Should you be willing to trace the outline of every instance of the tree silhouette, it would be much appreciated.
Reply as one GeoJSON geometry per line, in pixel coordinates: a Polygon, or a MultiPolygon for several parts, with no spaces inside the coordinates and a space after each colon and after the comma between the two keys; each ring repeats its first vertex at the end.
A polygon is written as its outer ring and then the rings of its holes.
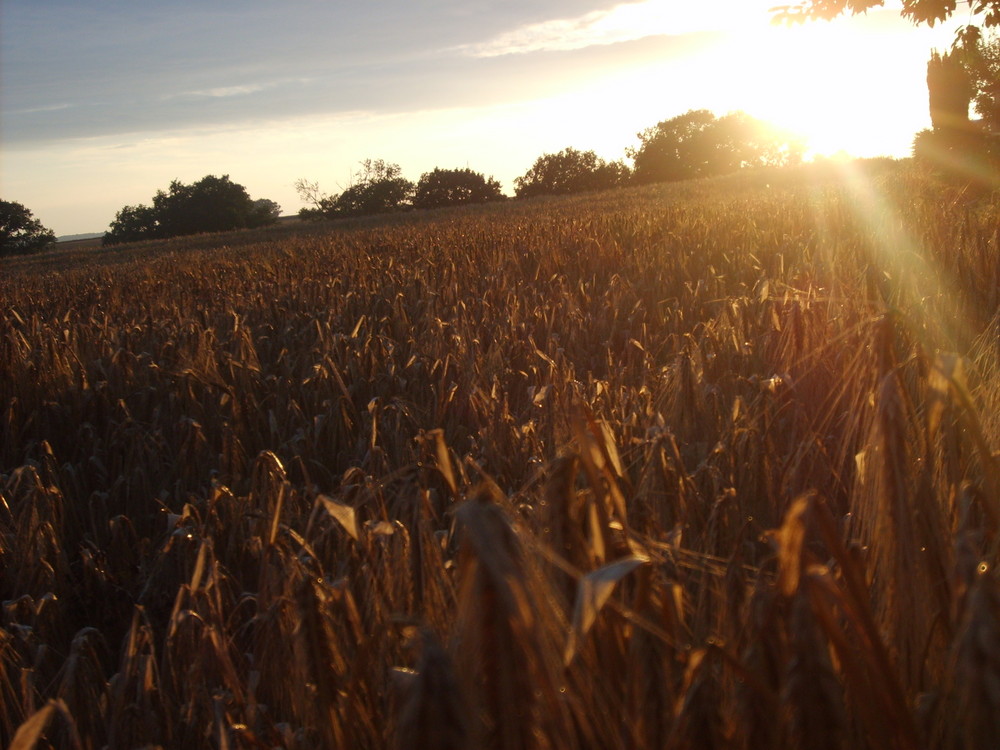
{"type": "Polygon", "coordinates": [[[312,205],[300,209],[298,213],[300,218],[308,220],[320,220],[334,216],[336,212],[336,203],[337,195],[327,195],[320,190],[319,183],[300,178],[293,184],[301,200],[312,205]]]}
{"type": "Polygon", "coordinates": [[[275,201],[268,199],[258,199],[253,201],[253,217],[252,221],[256,224],[269,224],[277,221],[281,214],[281,206],[275,201]]]}
{"type": "Polygon", "coordinates": [[[413,202],[414,208],[431,208],[467,204],[481,203],[504,198],[500,183],[492,177],[486,178],[483,174],[475,172],[468,168],[462,169],[444,169],[437,168],[422,175],[416,186],[413,202]]]}
{"type": "Polygon", "coordinates": [[[726,173],[744,168],[771,166],[786,166],[798,163],[802,160],[804,146],[799,137],[743,112],[738,111],[725,115],[717,120],[712,130],[718,146],[720,164],[726,173]]]}
{"type": "Polygon", "coordinates": [[[655,182],[686,179],[707,174],[712,167],[713,149],[706,136],[708,129],[716,120],[714,114],[707,110],[694,110],[664,121],[637,134],[641,142],[639,147],[628,152],[634,161],[635,180],[642,184],[655,182]]]}
{"type": "Polygon", "coordinates": [[[32,217],[32,212],[20,203],[0,200],[0,256],[35,253],[44,250],[55,242],[55,234],[32,217]]]}
{"type": "Polygon", "coordinates": [[[402,177],[400,165],[369,159],[361,162],[362,170],[351,186],[344,190],[337,199],[337,209],[340,214],[349,216],[366,215],[395,211],[408,206],[411,200],[414,187],[412,182],[402,177]]]}
{"type": "Polygon", "coordinates": [[[151,206],[141,204],[134,206],[125,206],[117,212],[115,219],[111,224],[108,232],[104,235],[102,244],[110,245],[156,238],[162,235],[160,231],[155,209],[151,206]]]}
{"type": "Polygon", "coordinates": [[[970,75],[963,63],[959,51],[943,54],[933,51],[927,66],[927,79],[930,115],[932,126],[935,130],[969,130],[969,107],[974,92],[970,75]]]}
{"type": "Polygon", "coordinates": [[[251,199],[245,187],[231,181],[227,174],[220,177],[209,175],[190,185],[174,180],[167,191],[157,191],[151,205],[126,206],[118,212],[103,240],[104,244],[109,245],[139,240],[264,226],[273,223],[280,212],[280,207],[272,201],[255,201],[251,199]]]}
{"type": "Polygon", "coordinates": [[[943,54],[933,52],[927,66],[928,97],[932,129],[920,131],[913,139],[914,158],[939,170],[941,174],[968,184],[987,186],[995,184],[1000,150],[1000,141],[997,131],[1000,126],[1000,108],[997,103],[1000,92],[1000,44],[995,39],[984,43],[978,28],[966,27],[951,51],[943,54]],[[970,120],[969,111],[972,101],[981,120],[970,120]]]}
{"type": "Polygon", "coordinates": [[[718,119],[710,110],[692,110],[639,132],[640,146],[629,150],[629,154],[634,161],[634,181],[642,184],[724,174],[746,167],[779,166],[799,162],[803,148],[797,140],[742,112],[732,113],[718,119]]]}
{"type": "Polygon", "coordinates": [[[548,194],[558,195],[606,189],[626,184],[630,177],[630,169],[620,161],[608,162],[598,157],[594,151],[581,152],[573,148],[567,148],[555,154],[545,154],[538,158],[530,170],[524,175],[515,179],[515,193],[520,198],[548,194]]]}
{"type": "Polygon", "coordinates": [[[317,183],[301,179],[296,182],[295,186],[301,198],[313,205],[299,210],[300,217],[313,220],[343,216],[358,216],[392,212],[407,208],[411,205],[414,189],[413,183],[402,177],[400,165],[381,160],[367,159],[361,163],[361,171],[352,177],[352,183],[340,194],[328,195],[321,192],[317,183]]]}

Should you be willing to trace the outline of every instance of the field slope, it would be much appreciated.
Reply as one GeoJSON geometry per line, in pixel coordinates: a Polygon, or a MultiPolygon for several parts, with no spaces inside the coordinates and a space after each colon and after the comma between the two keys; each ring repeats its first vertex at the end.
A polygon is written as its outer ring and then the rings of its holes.
{"type": "Polygon", "coordinates": [[[839,171],[790,171],[372,221],[182,239],[106,251],[54,253],[0,264],[0,742],[54,747],[819,748],[988,748],[1000,733],[1000,588],[997,580],[1000,473],[994,453],[1000,446],[1000,216],[996,202],[936,184],[898,164],[839,171]]]}

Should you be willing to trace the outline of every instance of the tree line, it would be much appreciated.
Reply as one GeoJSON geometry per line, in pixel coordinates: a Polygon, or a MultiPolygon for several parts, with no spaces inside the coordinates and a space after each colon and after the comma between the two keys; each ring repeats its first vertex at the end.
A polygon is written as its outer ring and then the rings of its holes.
{"type": "MultiPolygon", "coordinates": [[[[631,167],[622,160],[606,161],[594,152],[568,148],[539,156],[526,173],[514,180],[515,197],[522,198],[603,190],[631,184],[643,184],[725,174],[747,167],[790,165],[801,161],[803,146],[795,137],[739,111],[718,118],[708,110],[692,110],[637,133],[640,145],[625,151],[633,163],[631,167]]],[[[302,179],[295,184],[299,195],[309,205],[298,212],[304,219],[320,219],[489,202],[506,199],[497,180],[470,169],[437,169],[423,174],[416,184],[402,177],[400,166],[380,160],[365,160],[348,187],[338,194],[323,194],[317,183],[302,179]]]]}
{"type": "MultiPolygon", "coordinates": [[[[748,167],[789,165],[802,160],[802,143],[739,111],[719,118],[707,110],[692,110],[639,132],[639,146],[626,150],[632,166],[621,160],[607,162],[593,152],[567,148],[555,154],[542,154],[525,174],[515,180],[515,195],[520,198],[549,194],[556,195],[723,174],[748,167]]],[[[1000,27],[1000,0],[977,0],[969,3],[970,23],[960,29],[951,51],[933,54],[928,64],[927,79],[932,128],[915,134],[913,157],[963,177],[977,177],[985,185],[995,185],[1000,158],[1000,39],[983,37],[982,28],[1000,27]],[[970,105],[980,118],[969,119],[970,105]]],[[[298,213],[308,220],[487,202],[506,198],[496,180],[468,169],[433,169],[414,184],[402,176],[399,165],[368,159],[350,185],[339,194],[322,193],[318,184],[302,179],[295,184],[301,198],[309,204],[298,213]]],[[[174,180],[167,191],[158,191],[149,205],[124,206],[104,236],[104,244],[268,225],[277,220],[281,207],[267,199],[251,200],[245,188],[224,177],[208,176],[190,186],[174,180]]],[[[56,239],[22,204],[0,200],[0,256],[34,252],[50,247],[56,239]]],[[[864,12],[883,4],[883,0],[802,0],[773,8],[773,20],[789,24],[864,12]]],[[[900,13],[916,24],[932,24],[950,19],[958,7],[954,0],[907,0],[900,13]]]]}
{"type": "MultiPolygon", "coordinates": [[[[693,110],[638,132],[639,145],[626,151],[633,164],[604,160],[594,152],[568,148],[539,156],[529,170],[513,182],[517,198],[596,191],[622,186],[718,175],[748,167],[798,163],[803,148],[795,139],[740,111],[719,118],[707,110],[693,110]]],[[[312,220],[369,215],[412,209],[427,209],[492,202],[507,199],[499,182],[469,168],[431,170],[414,183],[404,177],[398,164],[370,159],[363,161],[347,188],[336,194],[323,193],[318,184],[301,178],[294,185],[307,206],[298,212],[302,219],[312,220]]],[[[232,181],[228,175],[209,175],[190,185],[174,180],[166,190],[158,190],[149,203],[121,207],[103,238],[103,245],[267,226],[277,221],[282,208],[269,199],[252,199],[244,186],[232,181]]],[[[36,252],[54,243],[56,236],[31,217],[31,212],[18,204],[4,205],[0,218],[1,254],[36,252]]]]}

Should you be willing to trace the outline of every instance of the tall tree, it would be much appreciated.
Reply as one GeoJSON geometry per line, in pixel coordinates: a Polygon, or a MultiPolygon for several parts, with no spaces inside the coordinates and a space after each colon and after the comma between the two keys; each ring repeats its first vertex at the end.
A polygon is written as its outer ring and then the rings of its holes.
{"type": "Polygon", "coordinates": [[[351,184],[340,194],[329,195],[321,192],[318,183],[300,179],[294,184],[301,199],[313,205],[299,210],[299,216],[305,219],[318,220],[343,216],[359,216],[391,212],[410,207],[414,190],[414,184],[403,177],[400,166],[381,159],[367,159],[360,163],[361,171],[352,177],[351,184]]]}
{"type": "Polygon", "coordinates": [[[742,112],[736,112],[717,118],[711,111],[693,110],[661,122],[639,133],[640,145],[628,151],[634,162],[635,182],[644,183],[678,180],[729,173],[745,167],[778,166],[797,162],[801,159],[802,147],[796,139],[742,112]]]}
{"type": "Polygon", "coordinates": [[[416,186],[413,202],[414,208],[431,208],[456,205],[480,203],[504,198],[500,183],[492,177],[487,178],[482,174],[469,169],[444,169],[437,168],[422,175],[416,186]]]}
{"type": "Polygon", "coordinates": [[[409,206],[414,188],[413,183],[403,177],[400,166],[380,159],[376,160],[367,159],[361,163],[361,171],[350,186],[341,193],[336,202],[339,214],[353,216],[392,212],[409,206]]]}
{"type": "Polygon", "coordinates": [[[712,167],[712,147],[706,135],[710,127],[717,120],[712,112],[703,109],[689,111],[681,115],[662,121],[638,134],[641,143],[639,147],[628,152],[634,161],[634,171],[636,182],[643,183],[678,180],[709,174],[712,167]]]}
{"type": "Polygon", "coordinates": [[[994,133],[1000,133],[1000,35],[992,33],[985,37],[977,27],[967,27],[960,34],[952,54],[960,60],[968,76],[970,93],[976,114],[980,117],[985,130],[994,133]]]}
{"type": "Polygon", "coordinates": [[[721,164],[727,172],[750,167],[775,166],[787,166],[801,161],[805,146],[798,137],[786,131],[741,111],[736,111],[719,118],[714,126],[714,137],[722,154],[721,164]]]}
{"type": "Polygon", "coordinates": [[[169,236],[208,232],[224,231],[255,226],[267,222],[267,213],[260,214],[244,186],[231,181],[227,174],[220,177],[209,175],[188,186],[178,181],[172,182],[168,192],[159,191],[152,201],[159,222],[169,236]]]}
{"type": "Polygon", "coordinates": [[[134,206],[125,206],[117,212],[115,219],[111,224],[108,232],[104,235],[102,244],[109,245],[152,239],[163,236],[157,217],[155,209],[151,206],[141,204],[134,206]]]}
{"type": "Polygon", "coordinates": [[[253,225],[264,225],[276,222],[281,214],[281,206],[276,202],[270,199],[262,198],[253,201],[252,216],[250,220],[253,225]]]}
{"type": "Polygon", "coordinates": [[[996,171],[1000,166],[1000,42],[995,36],[985,41],[977,27],[965,27],[960,33],[952,50],[943,54],[933,52],[927,67],[927,81],[932,129],[917,133],[913,142],[913,154],[916,159],[934,167],[941,173],[968,183],[990,186],[996,184],[996,171]],[[969,121],[970,103],[974,103],[974,109],[981,119],[969,121]]]}
{"type": "Polygon", "coordinates": [[[151,205],[126,206],[118,212],[103,240],[106,245],[139,240],[264,226],[273,223],[281,209],[272,201],[261,202],[251,199],[245,187],[231,181],[227,174],[220,177],[209,175],[190,185],[174,180],[167,191],[157,191],[151,205]]]}
{"type": "Polygon", "coordinates": [[[32,218],[32,212],[20,203],[0,200],[0,256],[34,253],[45,249],[55,242],[55,234],[49,229],[43,226],[39,220],[32,218]]]}
{"type": "Polygon", "coordinates": [[[629,180],[630,172],[627,166],[619,161],[608,162],[598,157],[594,151],[582,151],[572,148],[567,148],[555,154],[544,154],[538,158],[526,174],[515,179],[515,192],[518,197],[528,197],[547,194],[555,195],[607,189],[625,184],[629,180]]]}
{"type": "Polygon", "coordinates": [[[971,78],[958,51],[941,54],[934,50],[927,66],[927,81],[931,122],[934,130],[967,130],[969,125],[969,108],[973,93],[971,78]]]}

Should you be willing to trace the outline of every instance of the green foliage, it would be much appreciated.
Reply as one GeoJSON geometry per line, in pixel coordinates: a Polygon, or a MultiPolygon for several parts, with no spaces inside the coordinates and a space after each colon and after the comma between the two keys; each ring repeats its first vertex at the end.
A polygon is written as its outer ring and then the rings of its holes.
{"type": "Polygon", "coordinates": [[[994,132],[1000,131],[1000,36],[993,34],[985,38],[979,29],[974,27],[967,27],[960,32],[951,56],[960,61],[967,79],[968,92],[976,113],[981,119],[985,129],[994,132]]]}
{"type": "Polygon", "coordinates": [[[103,245],[110,245],[143,240],[161,236],[154,208],[143,204],[133,206],[126,206],[117,212],[115,220],[112,222],[110,231],[105,234],[103,240],[103,245]]]}
{"type": "Polygon", "coordinates": [[[295,186],[301,198],[313,205],[300,210],[299,216],[305,219],[316,220],[339,217],[371,215],[402,210],[411,207],[414,189],[413,183],[402,177],[400,165],[381,160],[366,159],[361,164],[361,172],[353,177],[351,185],[340,194],[328,195],[320,192],[318,184],[301,179],[296,182],[295,186]]]}
{"type": "Polygon", "coordinates": [[[312,182],[300,177],[295,183],[294,186],[301,199],[312,205],[300,209],[298,214],[301,219],[312,221],[317,221],[327,218],[332,218],[335,214],[335,204],[337,196],[330,196],[321,192],[318,182],[312,182]]]}
{"type": "MultiPolygon", "coordinates": [[[[832,19],[844,13],[859,14],[884,5],[884,0],[803,0],[800,2],[778,6],[771,9],[775,14],[774,20],[779,23],[799,23],[814,19],[832,19]]],[[[955,0],[903,0],[901,15],[916,24],[926,24],[933,26],[950,18],[958,8],[959,3],[955,0]]],[[[972,0],[967,3],[961,3],[964,9],[966,5],[977,16],[981,16],[982,24],[987,27],[1000,26],[1000,0],[972,0]]]]}
{"type": "Polygon", "coordinates": [[[726,174],[746,167],[779,166],[797,163],[801,160],[802,146],[793,138],[742,112],[732,113],[721,118],[704,109],[691,111],[660,123],[638,134],[642,144],[628,153],[634,160],[634,175],[637,182],[644,184],[726,174]]]}
{"type": "Polygon", "coordinates": [[[253,201],[254,226],[260,226],[273,223],[278,220],[281,214],[281,206],[275,201],[268,199],[258,199],[253,201]]]}
{"type": "Polygon", "coordinates": [[[664,121],[638,134],[642,145],[630,152],[634,162],[635,180],[644,183],[677,180],[709,174],[713,149],[706,135],[710,126],[716,121],[714,113],[704,110],[691,110],[684,114],[664,121]]]}
{"type": "Polygon", "coordinates": [[[594,151],[579,151],[573,148],[567,148],[555,154],[545,154],[538,158],[528,172],[515,180],[515,190],[517,197],[521,198],[547,194],[560,195],[608,189],[626,184],[630,178],[630,172],[627,166],[620,161],[608,162],[598,157],[594,151]]]}
{"type": "Polygon", "coordinates": [[[338,210],[341,214],[349,216],[367,215],[395,211],[409,206],[414,188],[413,183],[401,176],[401,169],[398,164],[390,164],[382,160],[369,160],[362,162],[362,172],[353,184],[341,193],[337,201],[338,210]]]}
{"type": "Polygon", "coordinates": [[[190,185],[174,180],[167,191],[157,191],[151,205],[126,206],[118,212],[103,240],[105,245],[142,240],[265,226],[274,223],[280,213],[280,205],[266,199],[252,200],[245,187],[231,181],[227,174],[220,177],[209,175],[190,185]]]}
{"type": "Polygon", "coordinates": [[[487,178],[482,174],[468,169],[436,169],[423,174],[416,186],[413,202],[414,208],[433,208],[457,205],[481,203],[504,198],[500,183],[492,177],[487,178]]]}
{"type": "Polygon", "coordinates": [[[39,252],[53,244],[56,238],[53,232],[42,225],[40,221],[32,218],[32,212],[20,203],[0,200],[0,256],[24,254],[39,252]]]}

